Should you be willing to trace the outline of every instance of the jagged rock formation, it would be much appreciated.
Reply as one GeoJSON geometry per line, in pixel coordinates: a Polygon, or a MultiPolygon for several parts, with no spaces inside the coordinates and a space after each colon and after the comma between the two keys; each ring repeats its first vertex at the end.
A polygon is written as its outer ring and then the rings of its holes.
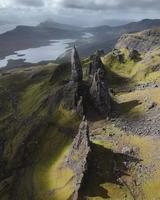
{"type": "Polygon", "coordinates": [[[75,46],[74,47],[72,51],[71,58],[71,66],[72,70],[71,68],[72,72],[71,79],[73,82],[78,82],[82,81],[83,77],[82,67],[81,64],[78,53],[75,46]]]}
{"type": "Polygon", "coordinates": [[[109,93],[108,86],[105,76],[105,73],[104,66],[101,60],[102,50],[97,51],[94,57],[92,62],[89,67],[89,80],[86,84],[82,79],[83,78],[82,71],[82,67],[80,62],[78,53],[75,47],[74,48],[72,54],[71,60],[72,60],[71,64],[72,72],[71,76],[71,80],[66,86],[64,90],[64,103],[66,108],[75,110],[81,116],[85,115],[86,113],[86,106],[88,102],[87,98],[89,98],[90,99],[92,103],[99,112],[104,115],[109,115],[111,110],[111,102],[109,93]]]}
{"type": "Polygon", "coordinates": [[[78,198],[79,191],[83,182],[83,179],[87,170],[89,154],[90,154],[91,150],[89,136],[89,128],[87,120],[86,120],[84,116],[83,119],[79,127],[78,133],[74,140],[70,151],[66,161],[68,166],[74,171],[75,175],[75,189],[74,194],[73,194],[71,199],[73,200],[77,200],[78,198]]]}
{"type": "Polygon", "coordinates": [[[86,105],[85,101],[86,97],[85,96],[85,86],[82,81],[82,83],[76,83],[70,82],[65,86],[64,91],[64,107],[67,109],[76,111],[78,115],[79,114],[82,118],[85,113],[85,106],[86,108],[85,103],[86,105]]]}
{"type": "Polygon", "coordinates": [[[100,57],[102,54],[102,52],[101,51],[97,51],[96,54],[93,59],[92,63],[90,63],[89,68],[89,75],[92,76],[94,75],[96,71],[100,68],[103,68],[103,64],[100,57]]]}
{"type": "Polygon", "coordinates": [[[78,53],[75,46],[74,47],[72,51],[71,60],[71,79],[69,83],[66,86],[64,90],[64,97],[65,101],[64,104],[67,109],[71,109],[77,111],[77,113],[81,116],[85,115],[84,114],[84,110],[83,89],[83,83],[82,78],[83,80],[83,75],[82,68],[78,53]]]}
{"type": "Polygon", "coordinates": [[[106,115],[110,114],[111,110],[111,102],[109,93],[106,80],[105,79],[105,74],[103,69],[99,68],[95,74],[94,75],[91,86],[90,91],[91,99],[92,99],[95,106],[95,108],[97,108],[100,113],[106,115]]]}
{"type": "Polygon", "coordinates": [[[90,91],[90,95],[91,101],[95,107],[101,114],[105,115],[109,115],[111,111],[111,102],[109,93],[108,86],[105,76],[105,73],[104,66],[101,60],[101,51],[97,51],[95,56],[94,56],[93,60],[89,66],[89,78],[91,79],[91,83],[89,91],[90,91]]]}

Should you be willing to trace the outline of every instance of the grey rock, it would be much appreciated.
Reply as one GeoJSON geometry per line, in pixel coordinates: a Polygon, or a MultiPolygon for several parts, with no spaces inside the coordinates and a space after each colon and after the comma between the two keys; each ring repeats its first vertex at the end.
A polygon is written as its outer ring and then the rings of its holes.
{"type": "Polygon", "coordinates": [[[85,111],[84,110],[84,106],[83,93],[82,95],[80,91],[81,89],[81,84],[77,83],[75,83],[71,81],[72,82],[70,82],[65,86],[64,90],[63,94],[64,92],[64,107],[69,110],[73,110],[77,112],[82,118],[83,116],[85,111]]]}
{"type": "Polygon", "coordinates": [[[105,78],[104,70],[100,68],[99,68],[95,74],[94,75],[90,89],[90,93],[93,103],[100,113],[106,115],[110,114],[111,110],[111,101],[110,97],[109,92],[105,78]]]}
{"type": "Polygon", "coordinates": [[[71,81],[75,82],[79,82],[82,81],[83,77],[82,65],[81,64],[80,60],[79,55],[75,46],[74,47],[72,51],[71,58],[71,81]]]}
{"type": "Polygon", "coordinates": [[[88,158],[91,151],[89,136],[89,128],[87,120],[85,120],[85,117],[84,117],[79,127],[78,133],[74,140],[70,151],[66,161],[68,166],[74,171],[75,175],[75,183],[76,187],[72,197],[73,200],[77,200],[78,198],[79,191],[83,183],[83,179],[87,171],[88,165],[88,158]]]}
{"type": "Polygon", "coordinates": [[[84,97],[80,96],[79,100],[78,100],[76,109],[78,114],[82,117],[84,115],[84,111],[83,98],[84,97]]]}
{"type": "Polygon", "coordinates": [[[123,147],[121,152],[124,154],[125,154],[129,155],[133,153],[133,148],[131,148],[127,146],[123,147]]]}
{"type": "Polygon", "coordinates": [[[89,69],[89,74],[90,76],[94,76],[94,75],[97,71],[99,68],[103,68],[103,64],[101,60],[101,55],[103,54],[99,51],[98,50],[93,58],[93,60],[91,64],[90,62],[89,69]]]}

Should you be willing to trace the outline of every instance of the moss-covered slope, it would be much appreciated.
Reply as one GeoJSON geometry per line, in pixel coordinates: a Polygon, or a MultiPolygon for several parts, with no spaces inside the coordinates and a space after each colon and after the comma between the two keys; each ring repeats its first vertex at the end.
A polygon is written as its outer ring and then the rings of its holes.
{"type": "MultiPolygon", "coordinates": [[[[76,133],[80,122],[79,118],[74,112],[67,110],[64,106],[63,89],[68,81],[70,74],[70,68],[69,64],[61,65],[48,64],[47,66],[39,66],[35,67],[14,69],[5,71],[3,69],[0,74],[0,199],[5,200],[65,200],[70,199],[74,191],[74,171],[69,168],[64,164],[67,156],[71,148],[71,144],[76,133]]],[[[102,57],[103,64],[105,65],[106,74],[112,100],[112,114],[109,118],[105,119],[101,116],[88,104],[90,113],[87,115],[90,129],[91,153],[87,174],[85,175],[84,184],[80,191],[79,199],[99,199],[128,200],[132,199],[141,200],[150,200],[160,198],[159,189],[160,185],[159,140],[159,119],[160,99],[159,95],[160,91],[160,56],[159,58],[160,50],[157,46],[152,51],[146,52],[140,52],[139,59],[135,60],[131,59],[130,54],[130,50],[125,48],[119,49],[120,58],[114,51],[102,57]]],[[[93,58],[92,56],[82,61],[85,83],[86,85],[88,67],[93,58]]]]}
{"type": "Polygon", "coordinates": [[[68,78],[70,68],[67,64],[62,66],[55,65],[39,66],[35,68],[23,69],[16,69],[1,73],[0,82],[0,148],[1,154],[0,181],[0,199],[14,199],[18,200],[37,199],[54,199],[61,200],[65,199],[71,195],[73,191],[73,185],[72,181],[73,173],[70,169],[63,167],[64,158],[66,156],[74,134],[76,133],[79,122],[79,118],[74,114],[64,109],[62,102],[63,92],[62,90],[68,78]]]}

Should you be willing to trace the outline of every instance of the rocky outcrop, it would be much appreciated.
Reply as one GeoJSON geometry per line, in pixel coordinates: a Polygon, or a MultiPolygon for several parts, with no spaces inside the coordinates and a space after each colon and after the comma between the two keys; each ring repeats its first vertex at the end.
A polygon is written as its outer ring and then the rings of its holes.
{"type": "Polygon", "coordinates": [[[103,64],[101,60],[102,51],[101,53],[101,51],[97,51],[94,57],[93,56],[93,61],[90,63],[89,68],[89,73],[88,71],[89,75],[90,76],[94,76],[94,75],[97,71],[99,68],[103,68],[103,64]]]}
{"type": "Polygon", "coordinates": [[[89,128],[87,120],[84,117],[79,127],[78,133],[74,140],[70,151],[66,161],[67,165],[74,171],[75,175],[75,190],[73,194],[71,199],[73,200],[77,200],[79,195],[79,191],[83,183],[83,180],[85,175],[87,171],[88,165],[88,161],[89,155],[91,151],[89,136],[89,128]]]}
{"type": "Polygon", "coordinates": [[[74,47],[72,51],[71,58],[71,74],[72,72],[71,77],[71,81],[75,82],[79,82],[82,81],[83,77],[83,75],[81,63],[79,57],[79,55],[75,46],[74,47]]]}
{"type": "Polygon", "coordinates": [[[129,58],[135,62],[140,61],[141,60],[140,55],[140,54],[137,50],[133,49],[131,50],[130,50],[129,54],[129,58]]]}
{"type": "Polygon", "coordinates": [[[104,66],[101,60],[101,51],[97,51],[94,57],[93,56],[93,60],[89,66],[89,79],[91,84],[90,85],[89,94],[90,92],[90,97],[91,101],[94,106],[101,114],[106,115],[106,116],[110,114],[111,110],[111,101],[109,93],[108,86],[105,73],[104,66]]]}
{"type": "Polygon", "coordinates": [[[125,34],[121,36],[121,37],[116,45],[116,47],[117,49],[126,48],[130,50],[134,49],[140,52],[148,51],[156,48],[160,46],[160,28],[152,28],[154,29],[149,29],[141,32],[129,34],[125,34]]]}
{"type": "Polygon", "coordinates": [[[124,56],[121,52],[121,51],[115,48],[114,48],[112,52],[115,57],[116,55],[117,60],[121,63],[125,62],[124,61],[124,56]]]}
{"type": "Polygon", "coordinates": [[[109,115],[111,111],[111,101],[107,84],[105,77],[105,73],[103,69],[99,68],[95,74],[94,75],[90,89],[90,93],[93,103],[99,112],[104,115],[109,115]]]}
{"type": "Polygon", "coordinates": [[[104,66],[101,60],[102,51],[97,51],[89,67],[89,71],[88,75],[89,77],[89,81],[83,81],[82,68],[76,48],[74,46],[71,59],[72,60],[71,65],[72,72],[70,81],[66,86],[64,90],[64,104],[67,109],[71,109],[77,111],[77,113],[81,116],[86,115],[87,106],[88,104],[88,99],[92,103],[99,112],[104,115],[109,115],[111,111],[111,102],[107,83],[105,73],[104,66]]]}
{"type": "Polygon", "coordinates": [[[83,82],[79,83],[76,83],[70,82],[65,86],[64,90],[63,95],[64,93],[64,106],[66,109],[76,111],[79,116],[83,117],[84,114],[85,116],[86,108],[86,97],[85,92],[86,94],[86,89],[84,84],[83,82]]]}
{"type": "Polygon", "coordinates": [[[85,114],[84,111],[84,102],[83,98],[84,94],[83,89],[84,85],[82,79],[83,79],[83,75],[82,68],[78,53],[75,46],[74,47],[72,51],[71,60],[71,78],[69,82],[64,89],[64,104],[65,108],[72,110],[78,111],[76,112],[81,116],[83,116],[85,114]]]}

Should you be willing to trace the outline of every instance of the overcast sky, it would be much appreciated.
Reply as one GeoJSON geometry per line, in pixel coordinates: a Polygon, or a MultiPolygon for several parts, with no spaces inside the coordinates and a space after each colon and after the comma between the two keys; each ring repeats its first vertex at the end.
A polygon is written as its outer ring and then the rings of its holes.
{"type": "Polygon", "coordinates": [[[0,0],[0,23],[7,22],[25,24],[32,24],[49,19],[65,23],[87,26],[91,26],[103,24],[110,24],[117,25],[117,23],[124,23],[130,21],[135,21],[140,20],[146,18],[160,18],[160,0],[0,0]]]}

